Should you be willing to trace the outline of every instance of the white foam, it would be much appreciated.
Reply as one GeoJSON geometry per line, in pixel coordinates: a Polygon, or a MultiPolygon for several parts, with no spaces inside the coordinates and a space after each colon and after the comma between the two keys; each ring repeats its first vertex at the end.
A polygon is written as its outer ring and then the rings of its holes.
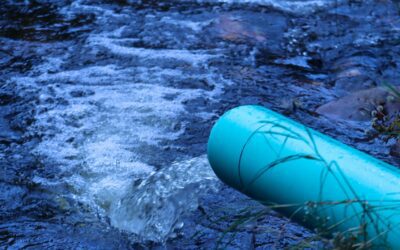
{"type": "MultiPolygon", "coordinates": [[[[179,218],[188,208],[186,204],[176,203],[183,192],[191,193],[190,197],[182,196],[183,201],[195,205],[197,196],[209,188],[203,184],[215,179],[205,156],[180,161],[171,166],[161,158],[157,168],[161,167],[161,172],[155,172],[156,168],[145,158],[156,159],[165,145],[174,147],[174,142],[181,137],[189,123],[181,117],[195,117],[208,119],[216,114],[204,112],[197,114],[189,114],[184,104],[195,98],[213,98],[221,93],[224,86],[231,83],[213,70],[208,63],[210,59],[221,56],[221,50],[155,49],[137,48],[126,45],[136,39],[122,36],[128,24],[122,24],[119,28],[97,32],[93,31],[84,42],[82,51],[94,57],[100,49],[110,57],[116,59],[111,62],[81,66],[71,66],[70,58],[76,58],[75,53],[81,53],[73,46],[62,55],[50,56],[40,65],[35,66],[30,76],[18,77],[9,80],[22,88],[29,88],[38,92],[39,98],[34,124],[30,128],[32,134],[39,133],[42,139],[33,152],[47,166],[58,170],[63,179],[52,179],[38,175],[34,178],[35,182],[56,191],[56,186],[68,186],[71,197],[86,205],[95,213],[110,217],[114,226],[138,234],[141,238],[163,241],[170,236],[179,223],[179,218]],[[149,200],[153,199],[148,195],[154,195],[154,206],[150,220],[144,222],[139,231],[132,226],[141,224],[132,212],[152,204],[139,203],[135,209],[135,203],[126,202],[127,197],[145,196],[149,200]],[[205,80],[215,87],[210,90],[183,87],[178,89],[170,86],[171,79],[181,83],[192,80],[205,80]],[[154,220],[166,214],[156,207],[165,206],[171,208],[173,221],[158,222],[154,220]],[[158,187],[170,190],[171,195],[145,194],[143,190],[156,190],[160,191],[158,187]],[[134,182],[142,178],[146,186],[137,196],[134,182]],[[170,181],[176,183],[169,187],[167,181],[160,184],[154,176],[162,177],[173,176],[170,181]],[[168,63],[178,61],[188,63],[172,68],[168,67],[168,63]],[[159,229],[151,231],[156,223],[161,223],[159,229]],[[66,70],[62,67],[70,67],[75,69],[66,70]],[[157,198],[162,204],[157,205],[157,198]],[[120,207],[124,200],[125,206],[120,207]]],[[[120,19],[119,15],[96,6],[92,7],[84,5],[82,0],[63,10],[67,13],[83,6],[82,11],[95,12],[101,24],[105,17],[120,19]]],[[[184,25],[196,32],[207,23],[187,22],[182,21],[177,25],[184,25]]],[[[172,21],[165,18],[163,22],[172,21]]]]}
{"type": "MultiPolygon", "coordinates": [[[[186,112],[182,102],[198,96],[211,95],[215,93],[196,89],[176,89],[162,85],[163,76],[182,76],[179,70],[166,70],[141,67],[133,71],[140,76],[131,76],[132,69],[121,69],[113,65],[82,68],[78,70],[66,71],[54,74],[45,73],[29,80],[33,85],[46,83],[55,93],[48,93],[45,88],[40,89],[43,93],[42,103],[39,107],[47,107],[46,100],[49,96],[67,98],[70,104],[57,106],[47,111],[36,115],[37,122],[31,127],[44,132],[43,141],[35,148],[35,153],[58,167],[68,175],[74,168],[75,174],[63,180],[75,190],[74,197],[107,215],[107,209],[126,195],[133,181],[154,171],[153,167],[140,161],[141,155],[137,150],[143,145],[151,145],[158,146],[159,142],[166,140],[173,141],[181,135],[185,127],[184,122],[178,131],[172,129],[180,116],[186,112]],[[74,90],[81,89],[94,91],[93,95],[76,98],[70,98],[69,93],[74,90]],[[163,97],[168,94],[176,95],[175,100],[168,100],[163,97]],[[74,142],[67,143],[72,137],[74,142]],[[146,79],[148,83],[140,83],[146,79]]],[[[21,82],[27,78],[16,79],[21,82]]]]}
{"type": "MultiPolygon", "coordinates": [[[[348,0],[218,0],[216,1],[230,4],[236,3],[245,4],[256,4],[260,5],[273,7],[273,8],[288,12],[304,14],[328,8],[347,1],[348,0]]],[[[197,0],[197,2],[216,2],[211,0],[197,0]]]]}
{"type": "Polygon", "coordinates": [[[89,42],[94,46],[100,46],[108,49],[113,53],[117,55],[133,56],[142,58],[147,60],[152,59],[173,59],[190,63],[195,64],[199,64],[207,62],[209,59],[217,57],[215,54],[209,54],[209,51],[199,50],[172,49],[152,49],[144,48],[128,47],[118,44],[120,43],[119,39],[111,38],[107,36],[109,34],[99,34],[101,35],[94,36],[89,39],[89,42]]]}
{"type": "Polygon", "coordinates": [[[163,22],[174,25],[186,28],[188,28],[196,32],[199,32],[203,30],[204,28],[205,27],[211,24],[214,20],[215,19],[212,19],[204,21],[197,21],[183,20],[170,17],[164,17],[160,20],[163,22]]]}

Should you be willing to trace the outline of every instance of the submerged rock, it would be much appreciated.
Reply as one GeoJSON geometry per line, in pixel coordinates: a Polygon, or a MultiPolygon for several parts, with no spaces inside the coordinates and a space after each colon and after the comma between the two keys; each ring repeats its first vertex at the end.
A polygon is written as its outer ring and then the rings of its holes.
{"type": "Polygon", "coordinates": [[[259,43],[266,44],[267,47],[271,46],[277,49],[287,27],[287,21],[285,17],[277,13],[232,12],[222,14],[218,17],[213,27],[218,36],[224,40],[237,43],[247,43],[254,44],[259,43]]]}
{"type": "Polygon", "coordinates": [[[257,42],[262,42],[267,41],[266,34],[260,31],[255,27],[250,26],[244,21],[234,16],[228,15],[222,15],[219,19],[216,26],[221,38],[225,40],[237,42],[249,40],[253,40],[257,42]]]}

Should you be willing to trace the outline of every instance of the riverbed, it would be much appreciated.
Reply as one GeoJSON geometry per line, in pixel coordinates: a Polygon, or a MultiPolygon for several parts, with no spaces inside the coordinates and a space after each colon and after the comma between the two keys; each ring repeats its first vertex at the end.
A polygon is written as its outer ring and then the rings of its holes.
{"type": "Polygon", "coordinates": [[[8,1],[0,7],[0,212],[0,247],[8,249],[199,249],[221,247],[229,249],[279,249],[306,245],[311,248],[323,247],[314,233],[271,211],[256,220],[230,231],[230,227],[249,211],[264,211],[264,207],[221,183],[213,173],[207,161],[206,146],[208,135],[213,124],[224,112],[239,105],[258,104],[269,108],[387,162],[398,165],[396,141],[377,134],[371,127],[371,111],[383,103],[374,97],[374,90],[385,81],[397,86],[399,77],[400,39],[400,19],[396,1],[288,1],[263,0],[213,1],[202,0],[172,1],[96,1],[86,0],[56,1],[28,1],[8,1]],[[372,90],[360,102],[342,101],[344,97],[358,99],[360,90],[372,90]]]}

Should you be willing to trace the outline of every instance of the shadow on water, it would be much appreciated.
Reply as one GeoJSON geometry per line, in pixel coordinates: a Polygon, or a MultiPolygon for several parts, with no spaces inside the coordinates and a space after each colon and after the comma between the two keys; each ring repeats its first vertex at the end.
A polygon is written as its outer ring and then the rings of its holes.
{"type": "Polygon", "coordinates": [[[61,5],[66,5],[68,1],[60,1],[55,3],[51,1],[23,1],[17,2],[11,1],[7,1],[0,6],[0,36],[15,39],[21,39],[29,41],[39,41],[43,42],[54,41],[63,41],[68,39],[72,39],[78,35],[90,29],[90,25],[93,21],[94,17],[93,15],[86,15],[80,14],[69,16],[62,15],[60,12],[61,5]]]}

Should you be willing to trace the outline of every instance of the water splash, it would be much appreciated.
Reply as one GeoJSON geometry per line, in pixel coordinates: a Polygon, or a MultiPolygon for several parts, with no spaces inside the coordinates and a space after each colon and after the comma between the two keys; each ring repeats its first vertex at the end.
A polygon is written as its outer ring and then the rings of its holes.
{"type": "Polygon", "coordinates": [[[175,163],[170,166],[152,174],[148,178],[137,185],[133,185],[130,192],[111,208],[109,217],[113,226],[135,233],[142,241],[148,241],[165,242],[168,238],[176,236],[176,229],[181,229],[184,225],[181,220],[184,215],[196,209],[198,204],[198,198],[201,194],[211,190],[216,190],[218,182],[216,177],[210,167],[206,155],[175,163]]]}

